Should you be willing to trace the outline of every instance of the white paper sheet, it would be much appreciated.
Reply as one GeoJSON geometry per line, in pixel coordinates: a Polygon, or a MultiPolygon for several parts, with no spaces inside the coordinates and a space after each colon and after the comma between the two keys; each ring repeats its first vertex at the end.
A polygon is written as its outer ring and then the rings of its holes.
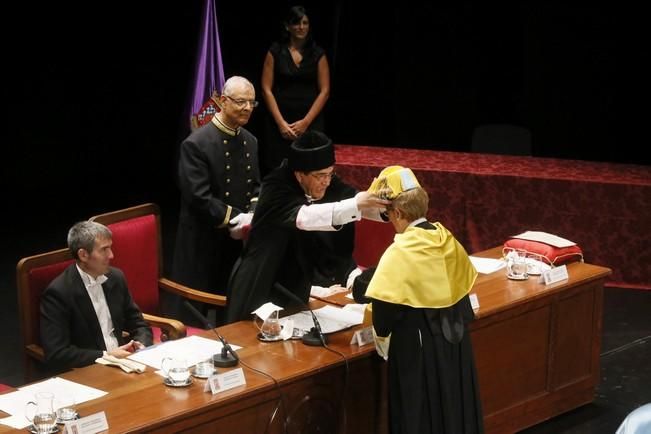
{"type": "MultiPolygon", "coordinates": [[[[354,325],[361,324],[363,320],[363,313],[361,314],[352,310],[346,310],[328,305],[313,311],[317,317],[323,333],[331,333],[346,329],[354,325]]],[[[280,321],[290,319],[294,321],[294,328],[306,331],[309,331],[314,325],[312,317],[309,311],[303,311],[284,318],[280,321]]]]}
{"type": "Polygon", "coordinates": [[[20,429],[27,427],[30,423],[25,416],[25,411],[27,402],[35,400],[34,395],[39,392],[50,392],[54,394],[55,400],[57,396],[73,396],[76,404],[82,403],[106,395],[107,392],[77,383],[57,377],[54,377],[44,381],[20,388],[16,391],[8,394],[0,395],[0,410],[1,410],[13,416],[9,418],[0,419],[0,423],[20,429]]]}
{"type": "Polygon", "coordinates": [[[473,256],[468,256],[477,271],[483,274],[490,274],[501,269],[505,267],[506,265],[505,261],[501,259],[486,258],[473,256]]]}
{"type": "MultiPolygon", "coordinates": [[[[221,351],[222,345],[220,341],[205,338],[198,336],[190,336],[184,338],[165,342],[139,351],[129,356],[129,358],[145,364],[159,370],[161,369],[161,363],[163,358],[168,357],[182,358],[186,360],[189,367],[197,363],[212,358],[213,355],[221,351]]],[[[242,347],[231,344],[234,351],[242,347]]]]}
{"type": "Polygon", "coordinates": [[[558,236],[544,232],[540,231],[527,231],[523,233],[512,237],[513,238],[542,242],[559,248],[568,247],[576,245],[576,243],[558,236]]]}

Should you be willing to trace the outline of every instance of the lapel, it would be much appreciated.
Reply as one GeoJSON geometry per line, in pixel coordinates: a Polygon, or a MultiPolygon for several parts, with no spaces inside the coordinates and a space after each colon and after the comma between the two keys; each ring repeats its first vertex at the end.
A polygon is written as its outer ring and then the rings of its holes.
{"type": "Polygon", "coordinates": [[[87,327],[89,331],[96,343],[98,349],[106,350],[106,348],[101,329],[95,310],[87,290],[75,264],[70,267],[71,273],[69,284],[72,290],[75,303],[78,308],[84,324],[78,324],[79,327],[87,327]]]}
{"type": "Polygon", "coordinates": [[[120,320],[122,312],[119,305],[120,301],[119,297],[116,297],[116,290],[115,288],[117,280],[114,273],[110,271],[106,274],[107,280],[102,284],[102,288],[106,300],[113,324],[115,334],[119,345],[123,344],[121,336],[122,332],[122,325],[120,320]]]}

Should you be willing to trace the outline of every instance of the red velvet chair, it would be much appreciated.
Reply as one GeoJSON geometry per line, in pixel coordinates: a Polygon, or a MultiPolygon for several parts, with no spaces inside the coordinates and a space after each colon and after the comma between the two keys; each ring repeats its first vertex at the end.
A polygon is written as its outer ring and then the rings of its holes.
{"type": "Polygon", "coordinates": [[[47,285],[69,265],[74,262],[68,248],[58,250],[24,258],[18,262],[16,278],[18,293],[19,318],[23,348],[23,359],[25,381],[30,382],[45,376],[43,367],[44,353],[40,343],[40,298],[47,285]]]}
{"type": "MultiPolygon", "coordinates": [[[[93,216],[89,220],[101,223],[110,228],[113,234],[113,247],[114,257],[111,264],[124,271],[133,298],[143,312],[154,313],[159,312],[159,293],[160,289],[176,294],[188,299],[223,307],[226,303],[226,297],[190,288],[166,278],[162,277],[163,259],[161,236],[160,211],[158,205],[151,203],[141,205],[93,216]]],[[[187,327],[188,335],[199,333],[201,329],[187,327]]]]}
{"type": "Polygon", "coordinates": [[[392,224],[363,219],[356,222],[355,233],[355,243],[353,253],[353,257],[359,267],[366,268],[376,266],[380,258],[386,249],[393,241],[395,235],[395,231],[392,224]]]}
{"type": "MultiPolygon", "coordinates": [[[[23,258],[17,263],[17,273],[16,277],[18,292],[19,319],[22,337],[25,379],[29,382],[51,375],[43,364],[44,358],[44,353],[40,343],[40,300],[41,294],[50,282],[62,272],[66,267],[74,262],[70,252],[67,248],[23,258]]],[[[154,329],[164,330],[163,334],[164,338],[174,339],[185,336],[187,331],[181,322],[144,313],[144,317],[154,329]]]]}

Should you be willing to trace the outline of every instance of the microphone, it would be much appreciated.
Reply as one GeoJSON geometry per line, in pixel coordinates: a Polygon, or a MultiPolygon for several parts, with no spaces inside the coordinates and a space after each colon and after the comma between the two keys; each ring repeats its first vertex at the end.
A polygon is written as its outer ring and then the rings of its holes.
{"type": "Polygon", "coordinates": [[[303,335],[301,339],[305,345],[316,346],[327,346],[327,338],[323,333],[317,317],[309,306],[309,305],[304,302],[296,295],[278,282],[274,283],[274,287],[286,296],[297,302],[301,305],[308,309],[312,317],[314,325],[309,332],[303,335]]]}
{"type": "Polygon", "coordinates": [[[236,353],[223,337],[219,334],[212,323],[193,305],[188,300],[184,300],[183,304],[193,315],[197,319],[203,324],[205,328],[213,331],[218,337],[222,344],[221,352],[213,355],[213,364],[218,367],[227,367],[236,366],[239,361],[239,357],[236,353]]]}

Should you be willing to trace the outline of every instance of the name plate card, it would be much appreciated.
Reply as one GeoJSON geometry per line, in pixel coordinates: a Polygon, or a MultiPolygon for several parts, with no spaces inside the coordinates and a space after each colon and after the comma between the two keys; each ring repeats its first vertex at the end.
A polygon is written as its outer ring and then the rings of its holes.
{"type": "Polygon", "coordinates": [[[108,424],[105,412],[100,412],[68,422],[65,423],[65,433],[70,434],[95,434],[104,431],[108,431],[108,424]]]}
{"type": "Polygon", "coordinates": [[[474,310],[480,309],[479,308],[480,306],[477,294],[475,293],[471,293],[469,296],[469,300],[471,304],[471,308],[474,310]]]}
{"type": "Polygon", "coordinates": [[[355,332],[351,340],[351,345],[356,344],[360,347],[374,342],[372,327],[370,326],[359,330],[355,332]]]}
{"type": "Polygon", "coordinates": [[[549,285],[563,280],[567,280],[569,277],[566,265],[562,265],[543,272],[542,277],[545,285],[549,285]]]}
{"type": "Polygon", "coordinates": [[[209,377],[204,387],[204,391],[211,391],[212,395],[240,386],[247,384],[245,378],[242,368],[238,368],[227,372],[209,377]]]}

